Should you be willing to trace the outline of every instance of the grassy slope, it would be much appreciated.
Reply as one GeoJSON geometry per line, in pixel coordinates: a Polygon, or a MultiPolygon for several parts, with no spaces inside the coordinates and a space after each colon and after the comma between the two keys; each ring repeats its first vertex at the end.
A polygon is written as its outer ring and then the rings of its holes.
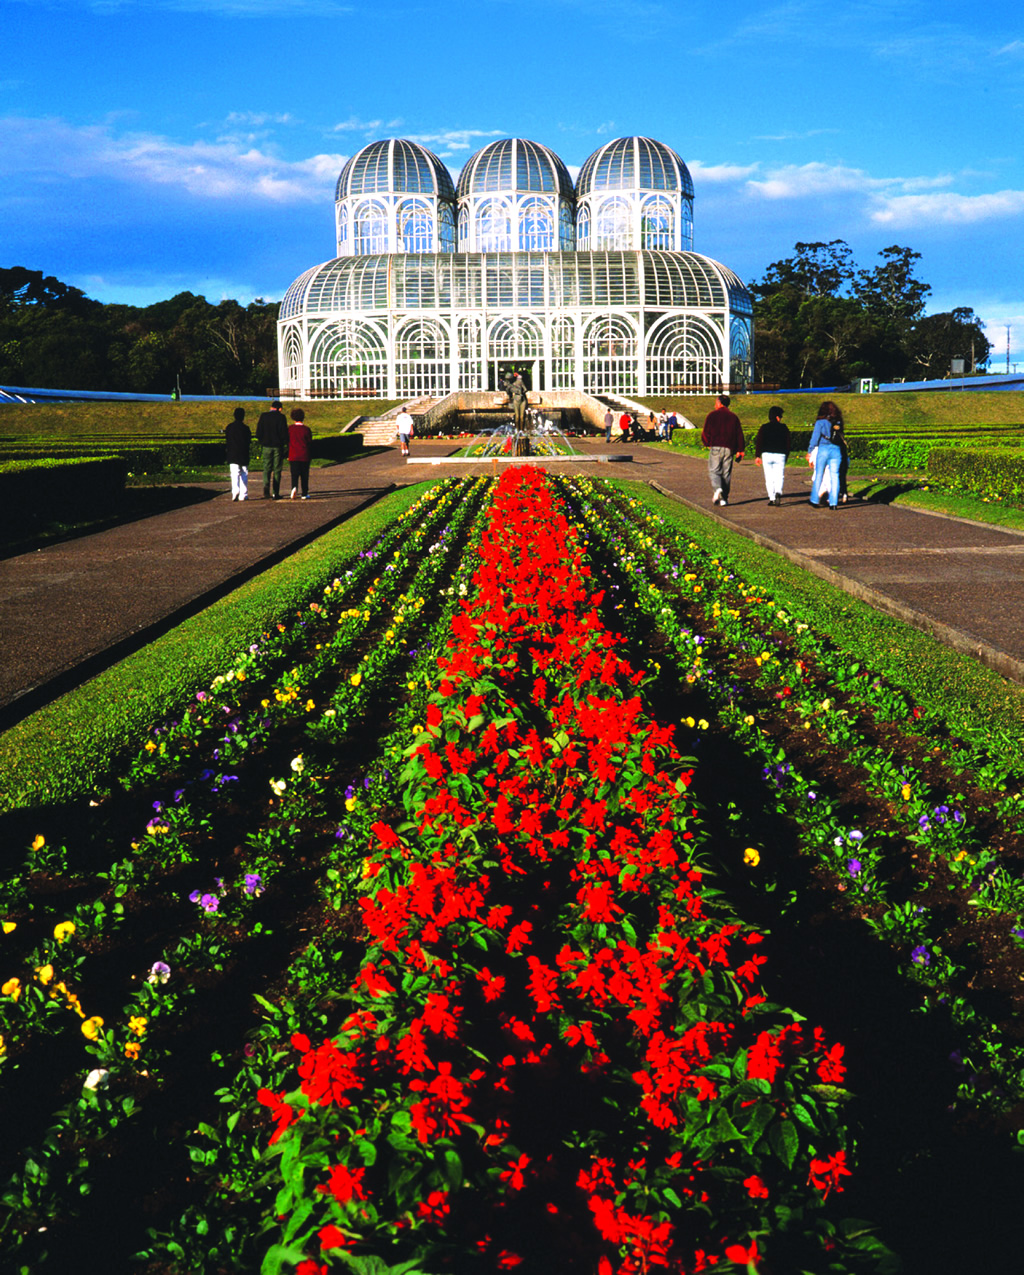
{"type": "MultiPolygon", "coordinates": [[[[48,438],[59,444],[72,444],[91,436],[117,436],[123,439],[150,438],[184,439],[207,436],[219,436],[232,418],[234,406],[245,406],[247,423],[254,427],[260,413],[270,406],[266,399],[255,399],[247,403],[140,402],[0,404],[0,443],[48,438]]],[[[286,415],[293,406],[304,406],[307,421],[314,433],[322,436],[339,433],[359,415],[372,416],[383,413],[396,404],[389,401],[367,400],[296,402],[289,401],[285,406],[286,415]]]]}
{"type": "MultiPolygon", "coordinates": [[[[945,427],[955,430],[978,425],[990,427],[1019,426],[1024,433],[1024,391],[992,392],[937,391],[933,392],[900,392],[870,395],[848,394],[833,396],[843,411],[848,433],[897,433],[927,425],[940,430],[945,427]]],[[[782,405],[791,428],[798,429],[812,425],[819,400],[818,394],[734,395],[731,405],[745,427],[753,429],[767,418],[768,407],[774,404],[782,405]]],[[[646,398],[640,401],[656,409],[675,407],[699,427],[714,404],[713,396],[696,396],[676,398],[646,398]]]]}
{"type": "Polygon", "coordinates": [[[111,760],[140,747],[152,725],[176,712],[228,665],[231,655],[249,646],[283,616],[322,590],[351,556],[372,541],[391,520],[419,499],[425,488],[420,483],[390,495],[131,656],[17,724],[0,736],[0,812],[70,799],[91,792],[109,771],[111,760]]]}

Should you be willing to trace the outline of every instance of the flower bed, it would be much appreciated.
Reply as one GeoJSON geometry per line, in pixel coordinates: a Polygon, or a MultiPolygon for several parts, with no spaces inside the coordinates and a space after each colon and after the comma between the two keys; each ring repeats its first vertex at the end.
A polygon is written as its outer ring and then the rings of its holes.
{"type": "MultiPolygon", "coordinates": [[[[911,1237],[922,1270],[958,1251],[942,1193],[977,1189],[989,1209],[1019,1181],[990,1140],[971,1156],[957,1143],[958,1179],[927,1139],[955,1136],[957,1115],[993,1112],[1015,1132],[1018,1048],[1006,1002],[1019,972],[1020,778],[979,735],[950,738],[940,712],[828,643],[813,623],[616,485],[513,470],[502,479],[440,483],[295,613],[236,656],[178,719],[155,728],[123,778],[69,818],[45,812],[21,868],[0,884],[0,1089],[7,1101],[0,1252],[33,1272],[68,1264],[89,1244],[116,1270],[135,1252],[147,1275],[416,1263],[415,1269],[694,1270],[751,1261],[766,1271],[886,1269],[881,1245],[845,1213],[893,1201],[888,1226],[911,1237]],[[918,1089],[928,1096],[912,1206],[900,1158],[879,1136],[871,1103],[909,1104],[918,1089]],[[841,961],[874,945],[873,1006],[847,1034],[848,980],[828,963],[814,924],[825,908],[841,961]],[[902,1004],[921,1011],[898,1029],[921,1071],[887,1067],[888,1040],[868,1040],[879,1016],[902,1004]]],[[[964,1250],[1000,1252],[997,1224],[964,1250]]]]}

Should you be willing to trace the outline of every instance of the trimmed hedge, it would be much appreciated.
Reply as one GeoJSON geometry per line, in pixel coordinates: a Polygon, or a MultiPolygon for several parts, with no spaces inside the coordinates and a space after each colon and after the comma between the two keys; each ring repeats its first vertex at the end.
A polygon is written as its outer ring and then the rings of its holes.
{"type": "Polygon", "coordinates": [[[0,529],[7,532],[15,528],[81,519],[107,512],[119,502],[124,491],[128,466],[123,456],[19,460],[0,464],[0,529]]]}
{"type": "Polygon", "coordinates": [[[969,492],[990,499],[1009,499],[1019,502],[1024,500],[1024,451],[992,448],[980,449],[938,447],[929,452],[927,471],[930,480],[951,490],[969,492]]]}
{"type": "MultiPolygon", "coordinates": [[[[78,459],[84,449],[92,455],[103,454],[123,458],[131,474],[177,473],[197,468],[226,467],[226,447],[223,438],[141,442],[137,440],[124,441],[108,435],[84,439],[79,449],[64,442],[60,448],[29,445],[0,449],[0,455],[6,455],[10,462],[60,458],[78,459]]],[[[360,452],[363,444],[361,433],[341,435],[330,435],[313,439],[313,458],[339,461],[360,452]]],[[[260,447],[254,441],[251,464],[255,465],[260,455],[260,447]]]]}
{"type": "Polygon", "coordinates": [[[418,484],[392,493],[126,659],[0,734],[0,812],[81,798],[103,783],[120,757],[138,750],[154,724],[176,713],[216,676],[233,654],[249,646],[292,610],[305,605],[393,520],[421,497],[426,485],[418,484]]]}

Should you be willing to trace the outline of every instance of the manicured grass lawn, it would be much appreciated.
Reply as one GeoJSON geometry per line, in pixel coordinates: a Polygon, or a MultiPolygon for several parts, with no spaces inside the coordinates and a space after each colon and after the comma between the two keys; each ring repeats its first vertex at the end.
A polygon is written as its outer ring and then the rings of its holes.
{"type": "MultiPolygon", "coordinates": [[[[55,445],[66,446],[77,442],[84,436],[109,436],[113,439],[164,438],[183,439],[221,435],[237,405],[245,408],[247,422],[254,428],[260,413],[270,407],[267,399],[255,399],[248,402],[211,402],[207,403],[137,402],[10,404],[0,405],[0,445],[21,441],[50,439],[55,445]]],[[[315,436],[341,433],[357,416],[375,416],[386,412],[395,403],[379,400],[354,400],[305,402],[289,400],[284,406],[286,414],[295,406],[302,406],[315,436]]]]}

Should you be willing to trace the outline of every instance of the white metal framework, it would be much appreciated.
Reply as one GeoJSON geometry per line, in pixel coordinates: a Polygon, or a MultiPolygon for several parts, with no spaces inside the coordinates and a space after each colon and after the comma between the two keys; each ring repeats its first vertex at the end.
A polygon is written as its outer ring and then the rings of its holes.
{"type": "Polygon", "coordinates": [[[637,136],[606,143],[583,164],[575,190],[562,160],[541,144],[516,138],[492,142],[467,161],[455,188],[443,163],[418,143],[394,138],[372,143],[346,163],[336,193],[337,257],[307,271],[288,289],[278,323],[280,388],[303,396],[434,397],[456,390],[494,389],[510,364],[523,371],[532,388],[647,395],[694,393],[751,380],[752,316],[750,295],[732,270],[692,250],[693,187],[686,166],[670,147],[637,136]]]}

